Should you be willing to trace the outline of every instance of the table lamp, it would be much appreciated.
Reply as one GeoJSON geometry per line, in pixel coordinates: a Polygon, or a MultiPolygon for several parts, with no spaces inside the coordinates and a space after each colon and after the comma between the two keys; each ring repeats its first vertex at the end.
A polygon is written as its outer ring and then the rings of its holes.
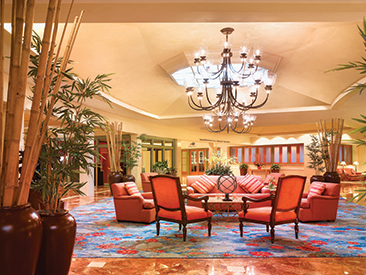
{"type": "Polygon", "coordinates": [[[357,173],[357,166],[359,165],[358,161],[356,161],[352,164],[355,166],[355,170],[357,173]]]}

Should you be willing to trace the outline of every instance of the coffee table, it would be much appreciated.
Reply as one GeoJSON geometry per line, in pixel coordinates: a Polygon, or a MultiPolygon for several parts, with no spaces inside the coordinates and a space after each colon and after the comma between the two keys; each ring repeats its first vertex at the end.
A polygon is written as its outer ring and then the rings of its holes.
{"type": "Polygon", "coordinates": [[[219,217],[220,216],[227,219],[237,216],[240,211],[241,213],[242,209],[243,202],[241,198],[242,197],[231,198],[234,200],[230,201],[225,201],[221,200],[225,197],[221,196],[223,197],[209,197],[209,199],[207,203],[208,207],[208,211],[209,209],[213,214],[213,216],[215,216],[219,217]],[[225,212],[226,213],[226,217],[224,216],[225,212]],[[231,216],[230,213],[234,213],[231,216]]]}

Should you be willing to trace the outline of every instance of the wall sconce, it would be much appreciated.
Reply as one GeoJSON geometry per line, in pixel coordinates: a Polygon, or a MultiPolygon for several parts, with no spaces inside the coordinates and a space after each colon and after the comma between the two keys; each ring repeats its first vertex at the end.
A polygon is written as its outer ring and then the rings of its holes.
{"type": "Polygon", "coordinates": [[[358,161],[356,161],[352,164],[355,166],[355,170],[357,173],[357,166],[359,165],[358,161]]]}

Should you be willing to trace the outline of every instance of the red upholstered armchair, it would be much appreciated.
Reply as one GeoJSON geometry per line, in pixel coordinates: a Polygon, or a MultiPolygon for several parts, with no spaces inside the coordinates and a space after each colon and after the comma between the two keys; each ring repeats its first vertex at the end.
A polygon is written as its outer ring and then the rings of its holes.
{"type": "Polygon", "coordinates": [[[243,237],[243,222],[257,223],[266,225],[267,233],[270,225],[271,242],[274,243],[275,235],[274,227],[277,225],[291,223],[295,223],[294,229],[296,238],[297,240],[299,230],[298,226],[299,218],[298,220],[299,209],[304,188],[306,179],[306,177],[300,176],[287,176],[283,177],[280,177],[278,183],[275,195],[262,199],[255,199],[244,196],[242,199],[244,203],[244,211],[239,213],[239,220],[240,236],[243,237]],[[273,205],[255,208],[249,208],[248,202],[259,202],[266,201],[271,200],[273,205]]]}
{"type": "Polygon", "coordinates": [[[128,221],[148,223],[155,221],[155,208],[152,193],[141,193],[141,196],[137,195],[129,195],[125,187],[125,183],[117,183],[113,184],[112,183],[113,197],[115,207],[116,217],[118,221],[128,221]]]}
{"type": "Polygon", "coordinates": [[[187,195],[183,195],[182,192],[179,177],[174,177],[166,175],[158,175],[150,177],[150,178],[156,211],[156,224],[157,234],[159,237],[160,229],[160,220],[174,222],[179,224],[179,231],[183,225],[183,241],[186,241],[187,230],[186,225],[190,223],[194,223],[204,221],[208,221],[208,235],[211,236],[211,223],[212,213],[209,211],[207,206],[208,196],[203,196],[199,198],[193,198],[187,195]],[[185,206],[185,199],[196,201],[205,201],[205,205],[204,209],[200,207],[190,206],[185,206]]]}
{"type": "Polygon", "coordinates": [[[151,186],[149,178],[149,176],[154,176],[159,174],[155,172],[150,172],[148,173],[143,173],[139,174],[141,175],[141,180],[143,192],[151,192],[151,186]]]}
{"type": "MultiPolygon", "coordinates": [[[[316,221],[335,221],[337,216],[338,205],[340,196],[340,184],[336,183],[332,183],[324,182],[325,186],[325,189],[321,195],[314,195],[308,198],[308,193],[304,193],[303,196],[300,208],[299,217],[300,222],[316,221]]],[[[311,184],[318,183],[320,182],[314,182],[311,184]]]]}

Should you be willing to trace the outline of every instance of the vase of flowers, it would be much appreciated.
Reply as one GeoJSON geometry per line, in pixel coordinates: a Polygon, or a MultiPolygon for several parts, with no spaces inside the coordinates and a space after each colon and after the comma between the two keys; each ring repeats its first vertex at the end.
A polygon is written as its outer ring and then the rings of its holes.
{"type": "Polygon", "coordinates": [[[275,192],[277,188],[277,180],[273,177],[272,176],[269,180],[269,182],[268,187],[271,193],[275,192]]]}
{"type": "Polygon", "coordinates": [[[259,170],[266,164],[263,162],[258,161],[254,161],[254,163],[253,163],[257,168],[259,170]]]}

